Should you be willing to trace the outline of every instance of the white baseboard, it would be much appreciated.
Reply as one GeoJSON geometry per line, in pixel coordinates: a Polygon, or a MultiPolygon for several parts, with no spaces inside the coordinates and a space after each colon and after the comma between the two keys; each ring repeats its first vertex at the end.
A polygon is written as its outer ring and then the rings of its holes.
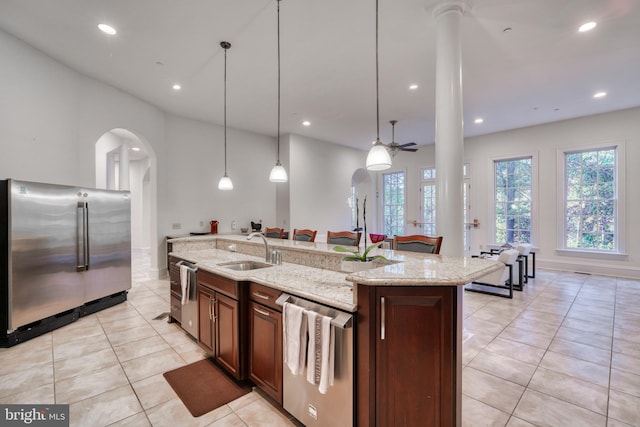
{"type": "Polygon", "coordinates": [[[592,262],[587,263],[573,262],[550,260],[536,259],[536,267],[548,269],[584,273],[607,276],[636,279],[640,280],[640,268],[607,264],[600,264],[592,262]]]}

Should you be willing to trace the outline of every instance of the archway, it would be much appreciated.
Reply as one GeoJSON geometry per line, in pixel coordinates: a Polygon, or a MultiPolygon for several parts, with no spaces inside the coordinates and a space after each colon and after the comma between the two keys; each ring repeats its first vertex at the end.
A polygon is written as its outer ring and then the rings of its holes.
{"type": "Polygon", "coordinates": [[[131,227],[132,253],[141,252],[150,256],[150,270],[155,279],[161,277],[158,260],[159,242],[157,230],[157,173],[155,152],[145,138],[136,133],[126,129],[114,128],[102,135],[95,144],[95,184],[97,188],[120,190],[129,190],[131,194],[131,227]]]}

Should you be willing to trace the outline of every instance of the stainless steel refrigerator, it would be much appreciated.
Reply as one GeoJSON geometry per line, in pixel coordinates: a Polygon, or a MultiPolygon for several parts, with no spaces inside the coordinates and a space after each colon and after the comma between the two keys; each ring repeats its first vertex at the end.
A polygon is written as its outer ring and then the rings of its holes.
{"type": "Polygon", "coordinates": [[[80,317],[126,300],[126,292],[131,286],[131,228],[130,193],[126,191],[115,191],[29,182],[10,179],[0,181],[0,258],[1,268],[0,345],[9,346],[41,334],[73,321],[80,317]]]}

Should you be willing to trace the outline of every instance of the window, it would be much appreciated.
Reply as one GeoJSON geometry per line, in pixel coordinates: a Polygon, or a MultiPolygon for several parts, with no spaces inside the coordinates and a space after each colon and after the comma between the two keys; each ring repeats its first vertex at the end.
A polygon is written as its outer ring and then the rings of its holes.
{"type": "Polygon", "coordinates": [[[564,152],[564,181],[565,185],[564,206],[564,248],[569,249],[582,249],[604,251],[617,251],[618,247],[616,237],[619,231],[618,220],[617,179],[616,180],[617,163],[615,147],[582,151],[564,152]]]}
{"type": "Polygon", "coordinates": [[[383,183],[383,198],[382,202],[383,206],[383,233],[390,237],[394,235],[403,235],[405,228],[405,172],[386,173],[382,177],[383,183]]]}
{"type": "Polygon", "coordinates": [[[421,189],[422,187],[422,209],[423,235],[436,236],[436,172],[435,168],[424,168],[422,172],[421,189]]]}
{"type": "Polygon", "coordinates": [[[532,205],[532,157],[494,161],[495,193],[495,242],[500,243],[508,242],[531,243],[532,205]]]}

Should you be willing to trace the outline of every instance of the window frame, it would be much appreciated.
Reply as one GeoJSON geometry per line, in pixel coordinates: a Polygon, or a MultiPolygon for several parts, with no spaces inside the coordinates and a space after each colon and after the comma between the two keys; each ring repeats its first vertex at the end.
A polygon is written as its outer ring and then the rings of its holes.
{"type": "Polygon", "coordinates": [[[593,258],[599,258],[618,259],[626,257],[626,200],[626,140],[615,140],[598,143],[556,149],[557,167],[557,213],[556,217],[557,225],[557,246],[556,250],[557,254],[593,258]],[[566,158],[567,154],[606,150],[613,149],[615,153],[615,194],[616,206],[615,221],[616,229],[614,237],[614,249],[610,251],[601,249],[577,248],[566,248],[566,207],[567,181],[566,158]]]}
{"type": "Polygon", "coordinates": [[[533,247],[537,247],[539,228],[539,159],[539,154],[536,150],[535,152],[515,153],[492,157],[489,160],[488,172],[489,188],[491,198],[487,208],[489,212],[487,217],[489,221],[487,229],[489,236],[488,241],[494,242],[489,246],[498,246],[504,244],[504,242],[495,242],[496,232],[496,208],[495,204],[496,196],[496,190],[495,167],[497,162],[531,158],[531,224],[530,243],[533,247]]]}
{"type": "MultiPolygon", "coordinates": [[[[381,194],[379,198],[380,208],[380,213],[379,220],[381,232],[383,234],[387,234],[385,230],[385,214],[384,210],[385,206],[385,175],[401,173],[404,175],[403,202],[403,207],[404,217],[402,221],[403,229],[403,234],[405,234],[407,230],[407,200],[408,174],[407,169],[400,169],[392,171],[383,171],[379,173],[380,190],[381,194]]],[[[387,238],[392,238],[394,235],[388,235],[387,238]]]]}

